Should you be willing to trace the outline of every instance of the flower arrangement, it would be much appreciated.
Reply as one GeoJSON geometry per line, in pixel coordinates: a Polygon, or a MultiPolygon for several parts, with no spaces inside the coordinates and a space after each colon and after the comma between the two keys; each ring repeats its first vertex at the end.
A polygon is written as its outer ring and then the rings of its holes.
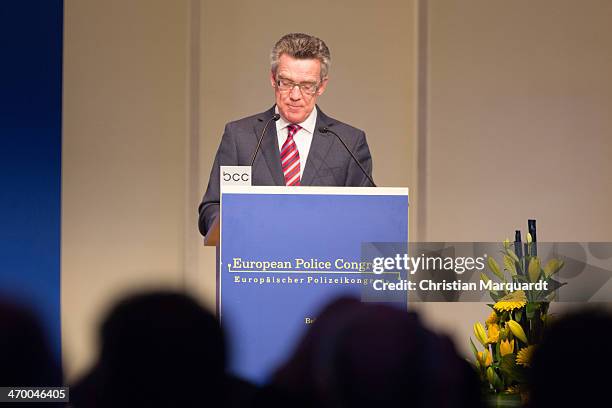
{"type": "MultiPolygon", "coordinates": [[[[551,317],[548,313],[549,306],[561,284],[552,278],[563,266],[563,261],[556,259],[550,259],[543,268],[537,253],[537,248],[530,232],[527,236],[527,242],[524,246],[520,241],[520,234],[518,230],[514,245],[508,240],[504,241],[501,252],[503,256],[503,270],[493,257],[488,257],[488,266],[493,275],[502,282],[525,283],[546,282],[545,289],[535,290],[491,290],[490,295],[495,303],[487,305],[493,310],[484,324],[477,322],[474,326],[474,333],[477,343],[484,349],[480,350],[470,338],[470,344],[476,360],[476,367],[487,391],[496,394],[524,394],[526,379],[526,372],[530,365],[532,354],[541,340],[545,326],[550,323],[551,317]]],[[[481,279],[487,283],[491,279],[487,274],[481,273],[481,279]]]]}

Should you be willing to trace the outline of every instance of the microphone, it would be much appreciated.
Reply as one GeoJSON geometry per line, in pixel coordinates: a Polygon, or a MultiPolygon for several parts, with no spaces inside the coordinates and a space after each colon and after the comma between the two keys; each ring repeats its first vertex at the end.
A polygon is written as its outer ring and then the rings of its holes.
{"type": "Polygon", "coordinates": [[[277,122],[280,118],[280,114],[274,114],[266,123],[263,129],[260,137],[259,137],[256,149],[252,157],[250,164],[251,168],[253,166],[256,156],[259,150],[264,136],[266,132],[267,128],[272,121],[277,122]]]}
{"type": "Polygon", "coordinates": [[[331,133],[337,137],[337,138],[351,156],[352,158],[359,167],[363,173],[367,178],[369,180],[373,187],[377,187],[373,180],[370,176],[366,171],[358,160],[339,135],[327,127],[320,127],[318,130],[322,133],[331,133]]]}

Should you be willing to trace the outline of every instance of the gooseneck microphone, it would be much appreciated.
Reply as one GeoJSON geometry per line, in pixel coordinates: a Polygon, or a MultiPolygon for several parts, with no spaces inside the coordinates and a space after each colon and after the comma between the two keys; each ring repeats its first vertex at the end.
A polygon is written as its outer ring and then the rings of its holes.
{"type": "Polygon", "coordinates": [[[274,114],[266,123],[258,140],[257,146],[252,157],[250,164],[251,168],[253,166],[256,156],[259,150],[264,136],[266,132],[267,128],[272,121],[277,122],[280,118],[280,114],[274,114]]]}
{"type": "Polygon", "coordinates": [[[363,173],[367,178],[369,180],[373,187],[377,187],[373,180],[363,167],[351,150],[348,147],[341,137],[336,133],[330,129],[326,127],[320,127],[318,130],[322,133],[331,133],[337,137],[337,138],[351,156],[352,158],[359,167],[363,173]]]}

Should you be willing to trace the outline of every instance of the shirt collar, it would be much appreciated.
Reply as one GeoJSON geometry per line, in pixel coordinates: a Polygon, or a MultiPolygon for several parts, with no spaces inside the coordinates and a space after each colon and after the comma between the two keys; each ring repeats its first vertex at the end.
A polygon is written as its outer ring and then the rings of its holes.
{"type": "MultiPolygon", "coordinates": [[[[303,122],[298,124],[301,128],[305,130],[311,134],[313,134],[316,126],[317,114],[317,110],[316,105],[310,114],[303,122]]],[[[283,129],[292,123],[287,121],[281,116],[277,123],[277,129],[283,129]]],[[[279,114],[278,108],[275,104],[275,113],[279,114]]]]}

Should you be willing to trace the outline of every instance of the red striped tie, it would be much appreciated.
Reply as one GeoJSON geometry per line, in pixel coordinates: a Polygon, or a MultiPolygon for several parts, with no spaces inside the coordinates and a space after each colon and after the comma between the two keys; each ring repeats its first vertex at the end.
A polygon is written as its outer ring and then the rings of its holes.
{"type": "Polygon", "coordinates": [[[281,149],[281,164],[284,175],[286,186],[300,186],[300,162],[299,153],[293,137],[301,128],[299,125],[291,124],[287,126],[288,136],[281,149]]]}

